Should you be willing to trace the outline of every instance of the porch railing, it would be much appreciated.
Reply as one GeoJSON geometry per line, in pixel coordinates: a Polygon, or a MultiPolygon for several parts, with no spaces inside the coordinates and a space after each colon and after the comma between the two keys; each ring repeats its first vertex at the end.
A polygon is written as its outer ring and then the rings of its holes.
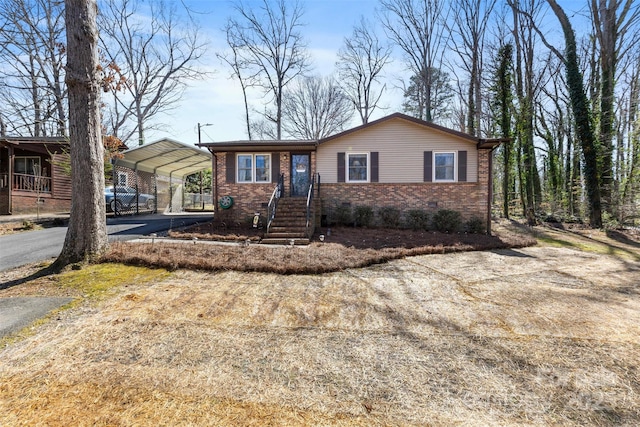
{"type": "Polygon", "coordinates": [[[9,184],[9,177],[8,173],[4,172],[5,173],[0,173],[0,189],[7,188],[8,188],[9,184]]]}
{"type": "Polygon", "coordinates": [[[26,174],[13,173],[13,188],[14,190],[44,193],[51,193],[51,177],[26,174]]]}
{"type": "Polygon", "coordinates": [[[320,174],[316,173],[312,178],[311,182],[309,186],[306,205],[306,220],[305,233],[310,239],[311,212],[311,208],[313,200],[314,194],[314,188],[317,182],[319,186],[320,178],[320,174]]]}
{"type": "Polygon", "coordinates": [[[280,176],[269,201],[267,211],[267,233],[269,230],[271,225],[274,218],[275,218],[277,207],[278,202],[284,191],[284,174],[281,173],[280,176]]]}

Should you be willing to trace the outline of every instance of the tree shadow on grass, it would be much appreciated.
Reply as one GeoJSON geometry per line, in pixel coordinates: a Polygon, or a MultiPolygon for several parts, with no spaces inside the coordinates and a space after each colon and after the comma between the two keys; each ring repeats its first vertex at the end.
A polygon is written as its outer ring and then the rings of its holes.
{"type": "Polygon", "coordinates": [[[620,243],[628,245],[636,248],[640,248],[640,242],[629,238],[627,235],[616,230],[606,230],[606,236],[620,243]]]}
{"type": "Polygon", "coordinates": [[[24,284],[33,280],[50,275],[55,274],[60,272],[59,268],[57,268],[52,264],[48,266],[38,270],[24,277],[10,280],[0,283],[0,291],[24,284]]]}

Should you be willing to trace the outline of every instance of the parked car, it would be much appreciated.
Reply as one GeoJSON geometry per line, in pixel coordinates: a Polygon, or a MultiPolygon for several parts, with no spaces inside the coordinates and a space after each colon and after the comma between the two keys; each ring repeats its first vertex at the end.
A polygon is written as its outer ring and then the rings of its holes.
{"type": "Polygon", "coordinates": [[[123,186],[117,186],[116,188],[112,187],[105,187],[105,198],[107,210],[115,213],[119,213],[123,211],[133,210],[137,207],[146,210],[155,210],[156,202],[154,195],[139,193],[136,201],[136,189],[131,187],[123,186]]]}

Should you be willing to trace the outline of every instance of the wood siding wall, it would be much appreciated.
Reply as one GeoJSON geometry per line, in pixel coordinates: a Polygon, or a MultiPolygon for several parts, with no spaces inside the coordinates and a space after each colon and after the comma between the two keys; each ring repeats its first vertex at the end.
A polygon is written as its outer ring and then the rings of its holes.
{"type": "Polygon", "coordinates": [[[323,183],[338,183],[338,169],[337,164],[338,152],[355,153],[379,152],[379,183],[415,183],[424,182],[424,163],[423,152],[428,151],[467,151],[467,182],[478,182],[478,153],[474,143],[444,132],[425,128],[417,124],[398,118],[329,141],[320,145],[317,150],[317,170],[320,174],[323,183]]]}

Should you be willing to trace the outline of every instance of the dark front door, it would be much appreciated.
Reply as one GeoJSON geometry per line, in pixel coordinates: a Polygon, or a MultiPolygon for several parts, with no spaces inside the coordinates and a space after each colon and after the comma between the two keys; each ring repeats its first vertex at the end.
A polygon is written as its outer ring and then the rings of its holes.
{"type": "Polygon", "coordinates": [[[291,196],[307,196],[310,180],[311,173],[310,170],[310,154],[307,153],[303,154],[291,154],[291,196]]]}

